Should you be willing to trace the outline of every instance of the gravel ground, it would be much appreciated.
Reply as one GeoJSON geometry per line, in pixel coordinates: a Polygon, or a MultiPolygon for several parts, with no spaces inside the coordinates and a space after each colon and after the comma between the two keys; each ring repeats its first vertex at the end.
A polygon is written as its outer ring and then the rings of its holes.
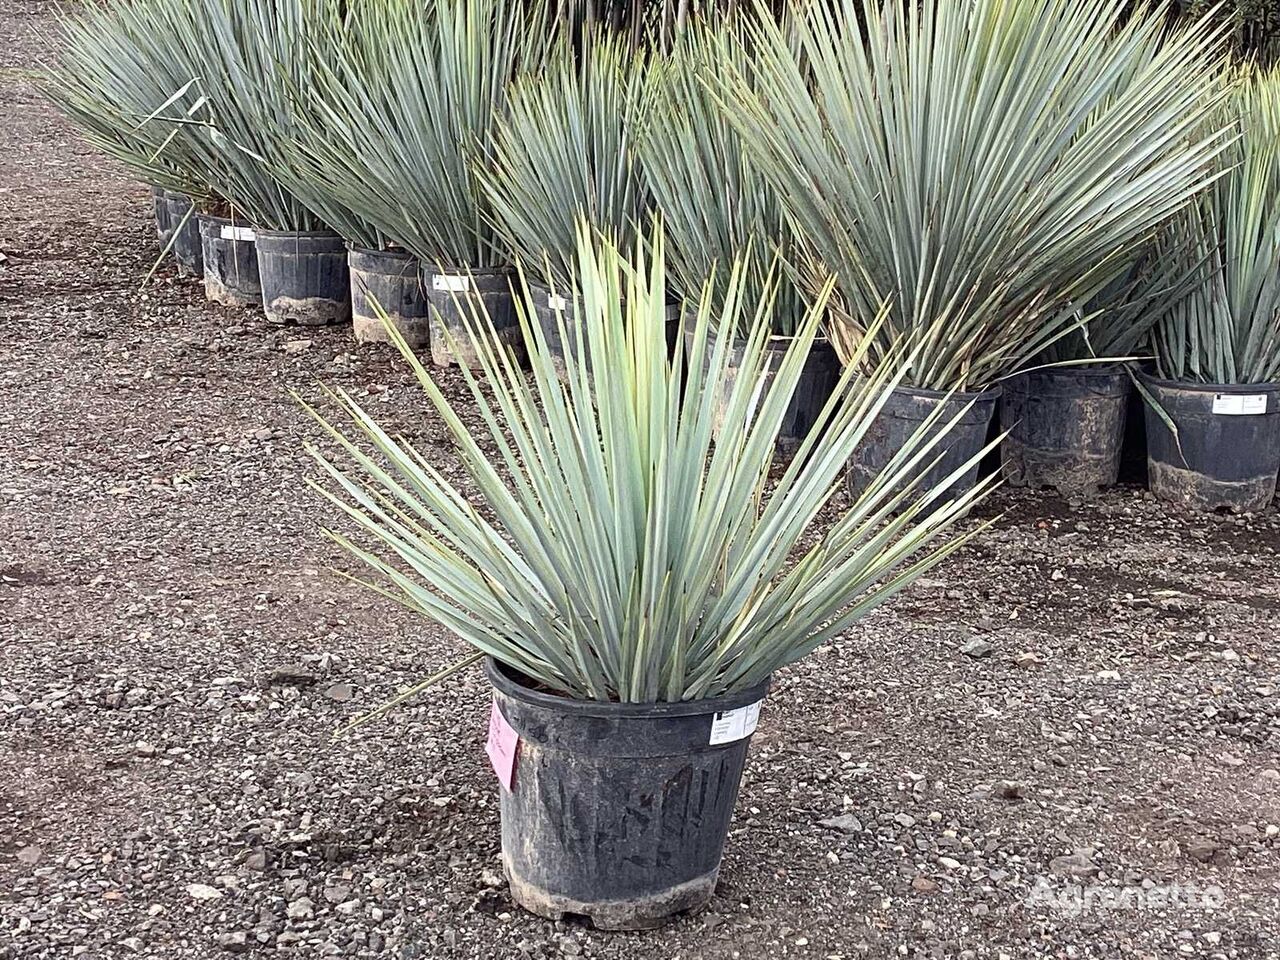
{"type": "Polygon", "coordinates": [[[354,346],[348,330],[279,331],[255,313],[217,309],[167,267],[140,287],[156,251],[145,190],[77,141],[26,79],[51,3],[0,0],[0,666],[0,957],[202,957],[289,952],[296,956],[711,958],[1280,956],[1280,693],[1276,510],[1250,518],[1182,516],[1125,487],[1083,504],[1003,490],[986,509],[1005,516],[974,544],[861,626],[778,679],[754,742],[716,899],[708,910],[650,934],[612,934],[534,919],[513,906],[500,880],[495,783],[483,757],[488,691],[475,673],[337,742],[333,728],[458,654],[459,642],[335,576],[351,565],[319,532],[327,515],[305,488],[303,441],[316,435],[289,395],[318,396],[320,382],[344,386],[448,464],[453,454],[401,364],[385,349],[354,346]]]}

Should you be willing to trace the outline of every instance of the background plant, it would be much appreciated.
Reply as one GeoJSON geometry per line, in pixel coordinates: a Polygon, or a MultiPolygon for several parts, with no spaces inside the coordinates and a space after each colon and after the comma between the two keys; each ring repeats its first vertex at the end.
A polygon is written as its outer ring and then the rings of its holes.
{"type": "Polygon", "coordinates": [[[978,0],[968,3],[826,0],[795,7],[785,26],[757,17],[750,33],[759,51],[757,77],[734,71],[716,84],[729,112],[789,207],[795,226],[816,256],[809,270],[832,269],[840,280],[834,322],[844,333],[844,351],[867,336],[868,321],[887,302],[891,315],[867,353],[877,359],[903,341],[921,350],[909,382],[924,389],[980,388],[1034,358],[1077,323],[1079,309],[1118,274],[1129,254],[1204,186],[1221,139],[1215,131],[1195,136],[1215,107],[1214,78],[1222,63],[1217,35],[1200,24],[1165,36],[1163,19],[1145,14],[1125,19],[1123,0],[978,0]]]}
{"type": "Polygon", "coordinates": [[[1238,137],[1217,162],[1224,175],[1171,223],[1159,246],[1159,254],[1169,270],[1194,279],[1194,287],[1165,312],[1155,330],[1156,362],[1159,375],[1171,379],[1215,383],[1280,383],[1280,104],[1280,68],[1265,72],[1247,71],[1235,85],[1225,114],[1238,137]]]}
{"type": "MultiPolygon", "coordinates": [[[[645,175],[666,230],[668,267],[675,292],[682,298],[696,298],[709,277],[714,277],[713,302],[720,303],[725,295],[734,261],[741,259],[745,300],[752,303],[776,282],[773,275],[792,253],[791,236],[781,200],[741,141],[741,135],[706,84],[706,77],[731,65],[745,75],[750,75],[750,56],[735,20],[725,27],[715,27],[700,21],[682,32],[670,57],[655,67],[654,100],[638,147],[645,175]]],[[[778,276],[772,327],[777,334],[791,334],[805,314],[802,299],[789,273],[778,276]]]]}
{"type": "Polygon", "coordinates": [[[338,34],[320,38],[335,51],[332,64],[322,57],[317,73],[315,103],[324,133],[294,140],[294,163],[314,177],[319,188],[427,264],[455,267],[485,267],[503,263],[504,256],[495,239],[475,171],[492,154],[492,124],[505,108],[508,88],[515,75],[541,59],[546,37],[528,29],[522,5],[512,0],[428,0],[422,3],[352,0],[338,34]]]}
{"type": "Polygon", "coordinates": [[[344,461],[312,448],[329,484],[321,488],[371,546],[331,534],[380,576],[375,588],[452,630],[476,649],[571,697],[637,702],[704,698],[750,687],[837,634],[948,554],[970,534],[947,532],[990,483],[922,514],[937,491],[894,492],[940,440],[907,446],[815,545],[793,553],[804,532],[833,497],[842,470],[902,372],[900,365],[857,378],[851,368],[823,415],[825,441],[814,432],[775,484],[770,481],[776,435],[822,318],[821,300],[800,325],[769,390],[763,391],[771,298],[744,305],[741,272],[736,270],[718,310],[707,292],[695,307],[687,369],[667,348],[663,326],[666,286],[661,235],[652,238],[652,262],[642,248],[629,259],[607,244],[598,254],[585,231],[579,241],[580,319],[591,360],[580,364],[569,356],[566,383],[558,381],[544,335],[524,317],[534,376],[516,368],[491,331],[476,319],[472,332],[486,385],[468,375],[468,402],[486,426],[478,437],[472,416],[464,420],[426,369],[402,346],[437,414],[453,436],[469,485],[457,487],[405,440],[390,438],[350,396],[335,390],[330,396],[350,419],[348,431],[325,424],[344,461]],[[730,344],[712,328],[741,328],[742,311],[753,316],[736,379],[729,389],[730,344]],[[712,425],[725,388],[729,397],[713,445],[712,425]]]}
{"type": "Polygon", "coordinates": [[[492,160],[480,169],[494,224],[506,248],[537,278],[561,289],[572,289],[577,245],[577,224],[584,219],[626,250],[640,233],[651,209],[651,198],[636,151],[636,139],[652,106],[653,76],[648,55],[615,36],[593,31],[577,51],[567,38],[556,44],[542,70],[522,76],[513,86],[507,113],[496,126],[492,160]]]}

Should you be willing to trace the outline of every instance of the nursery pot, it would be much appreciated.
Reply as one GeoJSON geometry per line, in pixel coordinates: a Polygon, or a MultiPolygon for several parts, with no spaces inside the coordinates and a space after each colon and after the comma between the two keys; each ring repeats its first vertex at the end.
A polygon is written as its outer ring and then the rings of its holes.
{"type": "Polygon", "coordinates": [[[701,701],[639,704],[574,700],[530,689],[511,669],[489,661],[486,672],[494,688],[494,706],[519,737],[510,789],[499,785],[503,863],[513,898],[527,910],[544,917],[585,916],[601,929],[635,929],[656,926],[667,916],[704,905],[713,894],[750,739],[768,681],[740,693],[701,701]]]}
{"type": "Polygon", "coordinates": [[[156,236],[160,240],[162,248],[166,247],[172,230],[169,217],[167,199],[163,188],[156,186],[151,187],[153,213],[156,223],[156,236]]]}
{"type": "Polygon", "coordinates": [[[1117,482],[1132,382],[1125,366],[1113,364],[1061,366],[1019,374],[1006,382],[999,402],[1000,424],[1008,433],[1001,445],[1003,476],[1013,486],[1054,487],[1063,495],[1091,494],[1117,482]]]}
{"type": "Polygon", "coordinates": [[[165,204],[172,237],[171,251],[177,262],[179,275],[199,277],[203,274],[203,259],[198,221],[190,198],[183,194],[165,191],[165,204]]]}
{"type": "Polygon", "coordinates": [[[1177,438],[1149,402],[1146,413],[1149,483],[1152,492],[1160,499],[1204,510],[1223,508],[1244,512],[1264,509],[1274,498],[1280,466],[1280,384],[1234,385],[1169,381],[1142,374],[1141,383],[1177,429],[1177,438]]]}
{"type": "MultiPolygon", "coordinates": [[[[777,452],[786,459],[792,457],[813,427],[832,394],[841,376],[842,366],[834,349],[826,338],[819,337],[814,340],[803,367],[801,375],[779,428],[776,443],[777,452]]],[[[735,344],[730,357],[714,425],[715,434],[718,439],[724,414],[742,362],[745,344],[735,344]]],[[[771,384],[794,338],[782,336],[771,336],[765,347],[768,369],[765,375],[766,388],[771,384]]]]}
{"type": "Polygon", "coordinates": [[[314,326],[346,322],[351,318],[350,282],[346,247],[341,237],[334,232],[293,232],[258,230],[255,235],[264,309],[268,320],[275,323],[314,326]]]}
{"type": "MultiPolygon", "coordinates": [[[[920,497],[942,484],[946,477],[982,451],[1001,391],[999,386],[975,393],[955,393],[948,400],[945,392],[901,386],[894,389],[854,453],[846,472],[846,483],[852,496],[857,496],[866,490],[889,462],[940,405],[945,407],[940,417],[929,429],[922,442],[944,431],[953,418],[969,403],[973,404],[939,444],[927,452],[917,467],[921,479],[914,492],[920,497]]],[[[976,483],[979,466],[976,462],[946,490],[946,496],[958,497],[972,489],[976,483]]],[[[944,504],[946,497],[934,501],[935,508],[944,504]]],[[[914,503],[915,495],[906,499],[914,503]]]]}
{"type": "Polygon", "coordinates": [[[361,342],[387,342],[387,331],[376,309],[376,304],[411,347],[423,347],[429,342],[429,306],[422,281],[419,261],[407,252],[383,250],[370,250],[352,247],[348,255],[353,326],[356,339],[361,342]]]}
{"type": "Polygon", "coordinates": [[[254,231],[251,227],[225,218],[200,213],[199,220],[206,299],[229,306],[251,306],[261,302],[262,295],[254,231]]]}
{"type": "Polygon", "coordinates": [[[459,365],[474,369],[481,366],[466,327],[466,320],[484,322],[486,316],[499,341],[515,352],[518,364],[523,362],[524,345],[511,287],[511,273],[501,269],[449,269],[428,267],[425,272],[425,284],[430,310],[430,341],[432,362],[439,366],[459,365]]]}

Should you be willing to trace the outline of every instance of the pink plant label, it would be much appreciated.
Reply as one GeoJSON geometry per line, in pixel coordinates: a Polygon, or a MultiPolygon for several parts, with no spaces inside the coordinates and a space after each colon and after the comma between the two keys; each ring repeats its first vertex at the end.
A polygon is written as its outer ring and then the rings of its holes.
{"type": "Polygon", "coordinates": [[[488,736],[485,749],[495,773],[502,784],[509,792],[512,788],[519,738],[518,734],[505,718],[495,700],[492,705],[489,723],[488,736]]]}

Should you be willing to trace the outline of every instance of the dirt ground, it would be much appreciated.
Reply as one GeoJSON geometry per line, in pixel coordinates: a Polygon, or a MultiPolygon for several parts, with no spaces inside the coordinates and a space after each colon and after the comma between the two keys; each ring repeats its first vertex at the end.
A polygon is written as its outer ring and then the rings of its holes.
{"type": "Polygon", "coordinates": [[[301,444],[316,434],[289,397],[335,383],[367,401],[447,464],[453,454],[402,365],[385,349],[355,346],[349,330],[292,331],[269,328],[258,312],[217,309],[168,266],[143,290],[140,284],[157,252],[144,188],[77,141],[28,81],[51,3],[0,0],[0,782],[0,957],[218,957],[241,952],[303,956],[701,958],[1010,957],[1280,957],[1280,587],[1276,509],[1248,518],[1185,516],[1125,487],[1083,504],[1003,490],[985,510],[1007,513],[989,533],[855,630],[778,678],[756,735],[715,902],[653,934],[612,934],[534,919],[514,907],[500,881],[495,783],[482,751],[489,694],[473,673],[339,742],[333,728],[457,655],[460,642],[335,576],[351,565],[320,533],[329,515],[303,485],[312,471],[301,444]]]}

